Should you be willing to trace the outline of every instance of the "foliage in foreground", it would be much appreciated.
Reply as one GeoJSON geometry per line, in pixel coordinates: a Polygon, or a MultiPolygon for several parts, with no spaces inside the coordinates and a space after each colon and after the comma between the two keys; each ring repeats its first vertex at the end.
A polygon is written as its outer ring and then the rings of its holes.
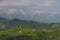
{"type": "Polygon", "coordinates": [[[26,28],[13,28],[15,29],[3,30],[5,31],[0,31],[0,40],[60,40],[60,30],[39,30],[26,28]]]}

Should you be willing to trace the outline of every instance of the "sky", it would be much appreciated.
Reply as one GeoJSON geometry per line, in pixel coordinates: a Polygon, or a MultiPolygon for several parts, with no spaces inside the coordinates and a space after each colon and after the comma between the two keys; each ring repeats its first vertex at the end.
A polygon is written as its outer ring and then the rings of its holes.
{"type": "Polygon", "coordinates": [[[0,0],[0,17],[13,18],[18,18],[26,20],[30,20],[41,21],[51,21],[49,20],[53,21],[59,21],[60,20],[59,16],[60,18],[60,0],[0,0]],[[56,20],[56,19],[57,19],[58,20],[56,20]]]}

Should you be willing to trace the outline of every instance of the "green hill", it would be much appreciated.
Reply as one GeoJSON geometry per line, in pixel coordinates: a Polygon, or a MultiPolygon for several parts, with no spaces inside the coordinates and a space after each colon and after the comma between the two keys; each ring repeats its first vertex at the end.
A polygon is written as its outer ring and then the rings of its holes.
{"type": "Polygon", "coordinates": [[[0,40],[60,40],[60,23],[55,23],[41,22],[29,21],[17,19],[12,19],[0,18],[0,40]]]}
{"type": "Polygon", "coordinates": [[[59,30],[60,26],[59,28],[60,24],[60,23],[50,23],[46,22],[45,24],[45,22],[41,22],[29,21],[17,19],[11,19],[11,20],[3,18],[0,18],[0,30],[5,29],[3,30],[14,28],[23,27],[21,28],[26,28],[37,29],[41,29],[39,30],[45,29],[49,30],[50,29],[54,29],[58,28],[59,30]]]}

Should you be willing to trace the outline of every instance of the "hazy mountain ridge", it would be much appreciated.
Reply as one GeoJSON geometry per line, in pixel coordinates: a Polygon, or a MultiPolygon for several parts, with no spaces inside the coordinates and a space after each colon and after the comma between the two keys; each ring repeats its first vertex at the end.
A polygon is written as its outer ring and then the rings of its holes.
{"type": "Polygon", "coordinates": [[[60,24],[60,23],[52,23],[45,22],[41,22],[29,21],[17,19],[16,18],[14,19],[8,20],[10,19],[0,18],[0,27],[3,29],[7,29],[14,28],[23,27],[21,28],[26,28],[39,29],[53,29],[58,28],[59,30],[60,26],[59,28],[60,24]],[[55,28],[55,24],[57,25],[55,28]]]}

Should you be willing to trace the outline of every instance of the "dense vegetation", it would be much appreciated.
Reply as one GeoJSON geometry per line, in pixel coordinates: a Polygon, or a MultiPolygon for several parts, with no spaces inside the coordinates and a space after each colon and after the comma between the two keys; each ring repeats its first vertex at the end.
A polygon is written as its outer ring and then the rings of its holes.
{"type": "Polygon", "coordinates": [[[17,19],[13,19],[11,20],[3,18],[0,18],[0,40],[60,40],[60,23],[47,23],[49,22],[46,23],[42,22],[28,21],[17,19]]]}
{"type": "Polygon", "coordinates": [[[26,28],[15,28],[13,29],[6,30],[4,31],[0,31],[0,40],[60,40],[60,30],[38,30],[26,28]]]}

